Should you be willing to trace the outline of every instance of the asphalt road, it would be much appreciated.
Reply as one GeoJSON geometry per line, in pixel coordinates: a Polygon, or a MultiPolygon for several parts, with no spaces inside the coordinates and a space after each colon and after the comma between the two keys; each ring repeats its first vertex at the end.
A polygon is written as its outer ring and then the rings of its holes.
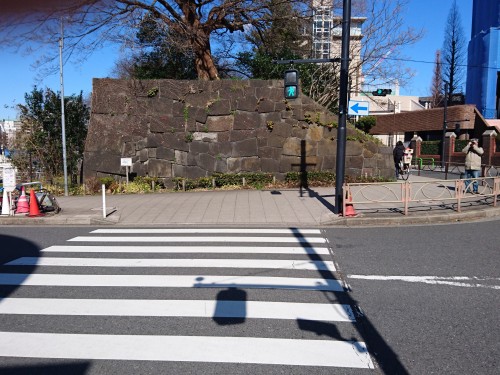
{"type": "Polygon", "coordinates": [[[369,349],[374,352],[382,373],[437,374],[498,374],[500,370],[500,326],[498,322],[500,303],[500,221],[491,221],[476,223],[412,227],[327,230],[331,245],[340,270],[350,286],[352,299],[362,310],[365,316],[364,323],[369,349]]]}
{"type": "MultiPolygon", "coordinates": [[[[112,275],[139,275],[148,277],[169,274],[179,278],[188,275],[199,275],[199,284],[210,281],[204,275],[222,276],[232,282],[240,275],[255,277],[286,277],[304,280],[314,275],[320,283],[331,278],[345,282],[350,291],[238,287],[179,288],[175,287],[87,287],[44,285],[9,285],[0,286],[1,297],[8,299],[39,299],[116,300],[147,300],[212,301],[233,300],[242,301],[248,310],[232,318],[177,316],[91,316],[82,312],[83,306],[75,306],[76,314],[0,314],[0,331],[56,334],[177,336],[221,337],[283,339],[310,343],[351,342],[359,350],[359,342],[366,342],[375,369],[260,363],[229,363],[213,362],[92,359],[50,359],[3,357],[0,361],[0,373],[5,374],[35,373],[112,374],[124,373],[207,374],[446,374],[498,374],[500,358],[498,312],[500,305],[500,278],[498,246],[500,242],[499,221],[477,223],[397,228],[324,229],[311,240],[327,238],[327,254],[263,254],[237,253],[238,239],[229,240],[223,236],[210,243],[185,240],[180,246],[209,245],[216,247],[229,246],[230,253],[199,253],[192,257],[202,262],[211,259],[245,260],[262,259],[267,263],[283,260],[333,262],[337,270],[310,271],[297,269],[215,268],[211,266],[180,266],[175,268],[79,265],[65,266],[44,265],[39,259],[63,258],[96,261],[139,258],[137,253],[104,253],[39,252],[49,246],[88,245],[99,247],[136,245],[157,248],[159,242],[140,242],[110,243],[105,241],[106,234],[90,234],[96,227],[0,227],[1,265],[23,257],[38,258],[36,265],[0,266],[0,273],[55,274],[62,279],[68,275],[97,276],[103,280],[112,275]],[[252,301],[263,302],[319,304],[343,304],[351,307],[356,321],[351,323],[302,319],[291,320],[264,318],[252,319],[247,316],[252,301]],[[91,236],[104,237],[92,243],[82,242],[91,236]]],[[[165,259],[181,261],[187,256],[181,253],[142,253],[141,259],[165,259]]],[[[258,248],[281,245],[268,238],[255,243],[258,248]]],[[[227,351],[246,359],[245,354],[228,347],[227,351]]],[[[144,236],[136,233],[110,236],[144,236]]],[[[280,350],[269,346],[270,353],[280,350]]],[[[204,349],[192,347],[193,353],[204,349]]],[[[302,247],[315,245],[305,242],[302,247]]]]}

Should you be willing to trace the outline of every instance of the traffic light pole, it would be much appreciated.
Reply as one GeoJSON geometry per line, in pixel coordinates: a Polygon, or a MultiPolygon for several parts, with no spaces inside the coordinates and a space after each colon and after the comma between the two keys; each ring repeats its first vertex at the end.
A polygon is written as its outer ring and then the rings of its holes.
{"type": "Polygon", "coordinates": [[[334,214],[342,213],[343,201],[343,189],[345,170],[346,138],[346,127],[348,107],[348,81],[349,59],[350,26],[351,20],[351,0],[343,0],[342,42],[341,51],[340,89],[339,98],[339,121],[337,133],[337,148],[336,171],[335,200],[334,214]]]}

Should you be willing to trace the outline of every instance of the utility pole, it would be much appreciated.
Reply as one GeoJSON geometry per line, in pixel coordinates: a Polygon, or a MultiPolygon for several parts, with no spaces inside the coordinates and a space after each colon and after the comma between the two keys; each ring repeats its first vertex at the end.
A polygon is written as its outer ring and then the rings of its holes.
{"type": "Polygon", "coordinates": [[[65,196],[68,196],[68,188],[67,165],[66,145],[65,124],[65,114],[64,91],[63,66],[63,46],[64,42],[63,25],[63,21],[61,17],[61,36],[59,42],[60,73],[61,97],[61,116],[62,138],[63,159],[64,181],[64,188],[65,196]]]}
{"type": "Polygon", "coordinates": [[[343,187],[345,171],[346,137],[346,124],[348,108],[348,81],[349,59],[350,26],[351,20],[351,0],[343,0],[342,42],[341,49],[340,91],[339,96],[339,123],[337,133],[337,147],[336,170],[335,202],[334,211],[335,214],[342,213],[343,201],[343,187]]]}

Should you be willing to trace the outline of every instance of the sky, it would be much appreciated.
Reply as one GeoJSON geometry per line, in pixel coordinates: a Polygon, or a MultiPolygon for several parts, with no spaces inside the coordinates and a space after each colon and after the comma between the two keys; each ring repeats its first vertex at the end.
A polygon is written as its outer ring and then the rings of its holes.
{"type": "MultiPolygon", "coordinates": [[[[453,0],[410,0],[403,14],[406,25],[417,29],[424,28],[425,36],[417,43],[404,49],[403,53],[409,60],[405,65],[415,72],[415,76],[407,86],[400,88],[400,95],[429,96],[436,51],[442,47],[446,22],[453,0]]],[[[54,91],[61,91],[59,71],[40,80],[32,65],[38,56],[26,56],[4,48],[0,54],[0,120],[15,120],[18,116],[18,111],[14,108],[18,104],[25,104],[24,95],[32,91],[35,85],[39,88],[49,88],[54,91]]],[[[92,88],[92,78],[102,78],[112,76],[112,72],[115,62],[119,57],[119,48],[111,46],[95,52],[85,63],[67,63],[64,67],[64,92],[66,97],[83,91],[84,97],[90,95],[92,88]]],[[[462,25],[467,42],[470,38],[472,19],[472,0],[456,0],[461,16],[462,25]]],[[[58,45],[48,45],[43,48],[58,50],[58,45]]]]}

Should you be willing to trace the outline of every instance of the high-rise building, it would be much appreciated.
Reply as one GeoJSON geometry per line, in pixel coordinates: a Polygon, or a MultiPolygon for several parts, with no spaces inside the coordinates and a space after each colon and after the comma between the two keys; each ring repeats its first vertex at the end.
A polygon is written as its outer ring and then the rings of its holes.
{"type": "Polygon", "coordinates": [[[474,0],[473,5],[471,38],[468,48],[468,62],[466,92],[466,102],[469,104],[475,104],[478,109],[485,118],[490,119],[496,119],[500,118],[500,0],[474,0]]]}
{"type": "MultiPolygon", "coordinates": [[[[341,56],[342,34],[342,16],[335,14],[332,0],[312,0],[313,10],[312,45],[312,57],[318,59],[338,58],[341,56]]],[[[350,38],[350,78],[351,92],[356,94],[360,92],[363,82],[362,69],[361,64],[362,32],[362,25],[367,18],[361,17],[351,17],[350,38]]]]}

